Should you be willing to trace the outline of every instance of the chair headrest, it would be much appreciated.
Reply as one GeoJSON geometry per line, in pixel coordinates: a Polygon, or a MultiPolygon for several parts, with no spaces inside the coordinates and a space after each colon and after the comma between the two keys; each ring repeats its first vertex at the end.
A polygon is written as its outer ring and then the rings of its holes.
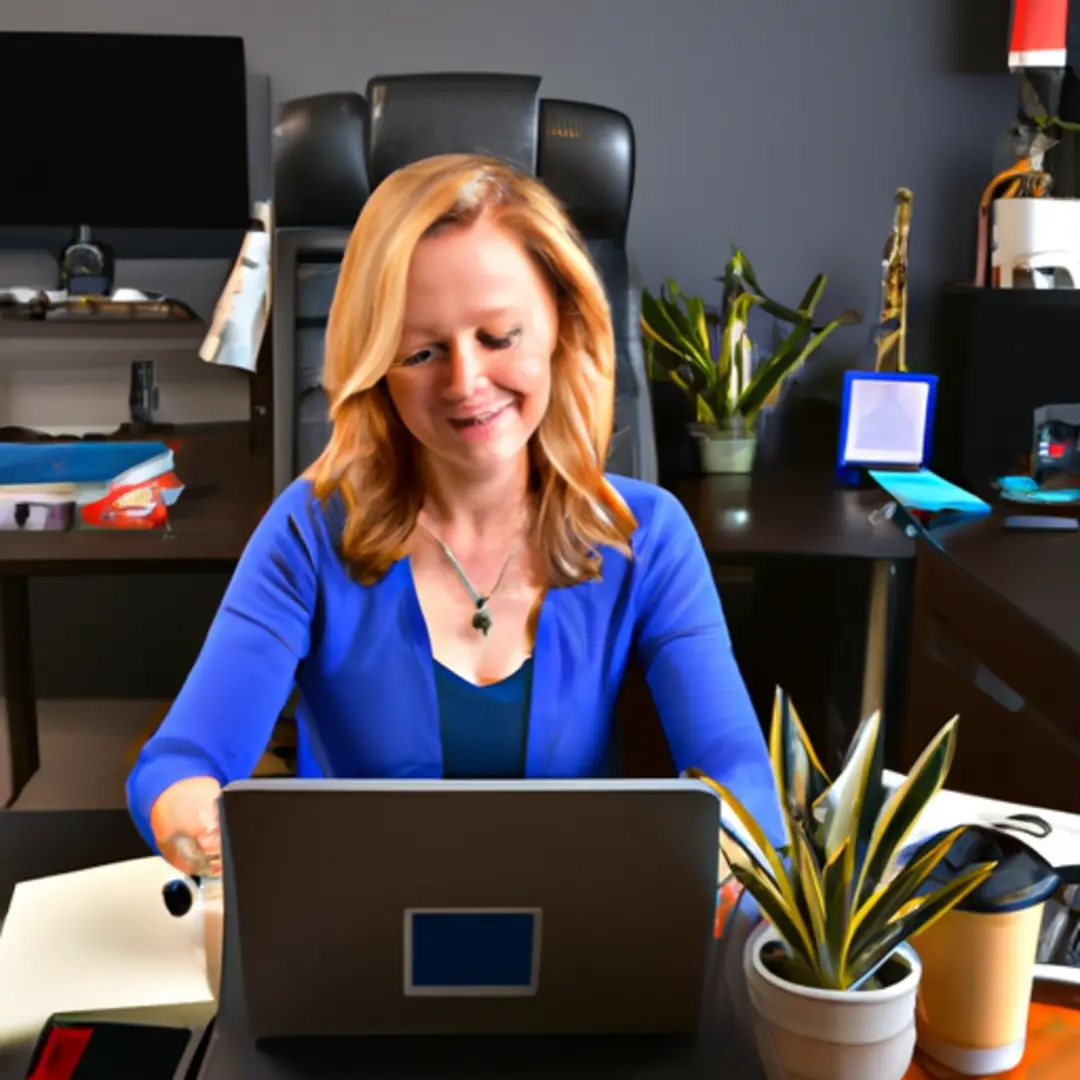
{"type": "Polygon", "coordinates": [[[474,73],[445,73],[421,75],[379,76],[371,79],[366,87],[371,119],[367,147],[368,174],[373,188],[394,171],[419,159],[446,153],[484,153],[504,159],[532,175],[536,174],[539,76],[474,73]]]}
{"type": "Polygon", "coordinates": [[[625,241],[632,199],[635,173],[635,144],[633,128],[628,116],[611,109],[577,102],[550,99],[540,101],[540,145],[538,175],[563,202],[571,218],[586,238],[611,241],[621,247],[625,241]]]}

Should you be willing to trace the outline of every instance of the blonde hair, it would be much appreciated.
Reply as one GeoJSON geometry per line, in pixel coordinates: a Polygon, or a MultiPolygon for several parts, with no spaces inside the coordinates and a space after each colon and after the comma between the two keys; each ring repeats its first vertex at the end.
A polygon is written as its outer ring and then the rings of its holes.
{"type": "Polygon", "coordinates": [[[410,260],[420,239],[443,225],[469,225],[485,213],[517,235],[550,282],[558,301],[559,333],[553,360],[550,404],[529,448],[538,497],[536,529],[547,564],[547,586],[558,587],[598,577],[600,569],[599,545],[609,545],[630,556],[630,538],[637,524],[627,505],[603,475],[614,416],[615,355],[610,313],[601,281],[579,236],[558,200],[540,183],[498,159],[458,154],[427,158],[391,174],[376,189],[358,219],[346,249],[328,323],[323,381],[333,427],[328,446],[308,472],[320,500],[340,492],[347,512],[340,553],[361,582],[372,584],[403,556],[424,498],[415,442],[393,407],[383,379],[395,358],[402,336],[410,260]]]}

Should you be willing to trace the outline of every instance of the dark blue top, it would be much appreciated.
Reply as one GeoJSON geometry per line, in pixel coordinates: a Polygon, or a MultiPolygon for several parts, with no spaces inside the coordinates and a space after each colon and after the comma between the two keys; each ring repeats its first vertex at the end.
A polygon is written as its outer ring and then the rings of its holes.
{"type": "Polygon", "coordinates": [[[528,718],[528,697],[533,662],[529,658],[514,674],[496,683],[482,686],[474,685],[436,661],[434,667],[436,692],[440,721],[444,777],[450,779],[511,779],[524,777],[528,718]]]}
{"type": "MultiPolygon", "coordinates": [[[[338,553],[345,510],[339,498],[317,502],[310,481],[298,478],[276,499],[248,542],[196,661],[166,719],[144,747],[127,783],[128,801],[136,824],[150,843],[149,811],[162,791],[185,777],[212,776],[224,785],[250,776],[268,743],[280,712],[297,687],[297,773],[304,778],[438,779],[444,775],[444,751],[431,646],[408,559],[401,559],[373,586],[357,583],[338,553]]],[[[670,492],[643,482],[612,475],[610,481],[638,520],[630,557],[604,547],[602,577],[544,594],[533,645],[524,774],[527,778],[572,779],[610,776],[614,709],[628,664],[634,660],[644,671],[677,770],[697,767],[733,792],[777,843],[785,840],[764,736],[736,663],[710,565],[688,513],[670,492]]]]}

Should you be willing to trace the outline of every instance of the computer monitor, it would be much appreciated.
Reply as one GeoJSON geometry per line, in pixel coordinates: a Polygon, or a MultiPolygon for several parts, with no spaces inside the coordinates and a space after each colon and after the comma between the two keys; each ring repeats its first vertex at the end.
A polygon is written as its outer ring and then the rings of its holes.
{"type": "Polygon", "coordinates": [[[228,1028],[239,1017],[255,1039],[398,1034],[693,1034],[698,1028],[717,889],[719,801],[705,785],[689,780],[589,781],[347,781],[283,780],[236,782],[223,793],[225,936],[220,1023],[228,1028]]]}
{"type": "Polygon", "coordinates": [[[902,469],[921,469],[929,459],[937,376],[924,374],[848,371],[845,375],[841,411],[838,466],[841,471],[877,468],[902,469]]]}

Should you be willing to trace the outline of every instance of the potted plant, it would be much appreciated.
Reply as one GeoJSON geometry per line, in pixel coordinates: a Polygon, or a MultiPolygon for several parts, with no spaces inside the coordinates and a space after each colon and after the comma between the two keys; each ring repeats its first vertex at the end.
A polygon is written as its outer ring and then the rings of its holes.
{"type": "Polygon", "coordinates": [[[785,382],[839,326],[859,323],[859,314],[848,310],[823,326],[817,326],[813,318],[828,279],[819,273],[796,308],[790,308],[766,296],[744,254],[736,249],[721,278],[723,293],[719,314],[709,313],[702,298],[683,294],[675,282],[668,279],[657,298],[643,290],[641,323],[650,378],[674,383],[690,398],[695,414],[694,434],[699,438],[702,468],[705,473],[750,472],[756,446],[755,425],[761,410],[775,405],[785,382]],[[749,313],[756,306],[790,328],[770,356],[757,359],[748,329],[749,313]]]}
{"type": "Polygon", "coordinates": [[[735,795],[699,772],[690,772],[713,788],[735,821],[722,821],[720,839],[733,875],[758,904],[766,919],[748,940],[744,960],[758,1046],[772,1080],[798,1077],[840,1080],[901,1080],[911,1062],[916,1041],[915,1006],[921,965],[908,940],[934,922],[988,878],[995,864],[979,864],[936,891],[928,888],[928,877],[964,828],[926,840],[899,866],[899,855],[924,808],[944,783],[954,753],[956,716],[941,729],[895,792],[885,791],[879,760],[880,717],[876,713],[859,725],[835,782],[828,779],[789,700],[778,690],[770,730],[769,749],[789,844],[778,852],[735,795]]]}

